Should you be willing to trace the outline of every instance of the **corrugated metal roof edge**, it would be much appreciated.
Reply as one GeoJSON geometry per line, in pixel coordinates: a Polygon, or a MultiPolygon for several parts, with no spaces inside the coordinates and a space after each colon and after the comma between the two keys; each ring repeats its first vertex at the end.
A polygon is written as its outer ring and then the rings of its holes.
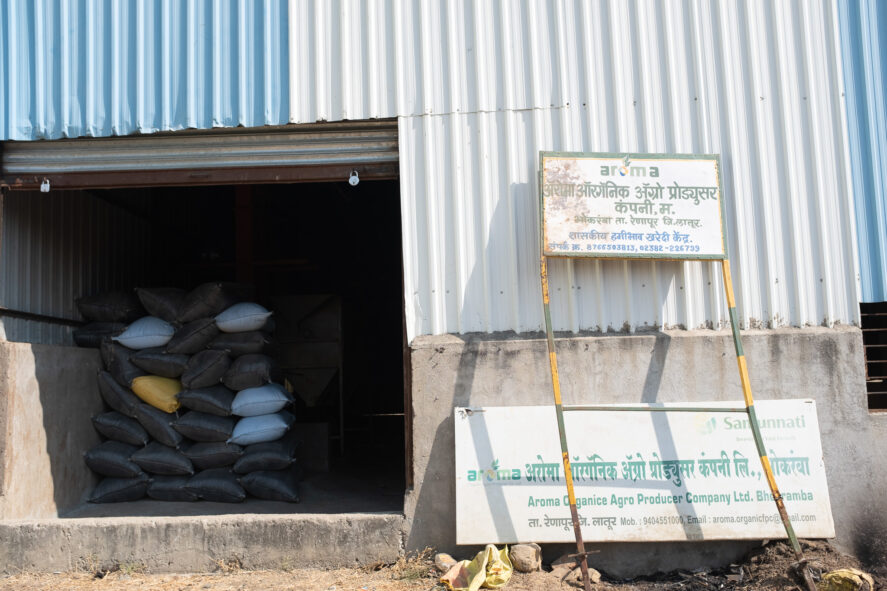
{"type": "Polygon", "coordinates": [[[98,141],[108,141],[137,138],[148,138],[238,134],[245,135],[259,133],[266,134],[316,131],[334,126],[341,129],[346,129],[350,126],[363,129],[376,127],[385,129],[397,126],[398,117],[359,120],[354,119],[303,123],[292,122],[282,125],[266,125],[254,127],[234,126],[235,127],[217,126],[210,128],[184,128],[146,133],[138,132],[123,135],[97,136],[86,135],[74,137],[46,138],[21,140],[0,140],[0,144],[17,144],[41,142],[98,141]]]}

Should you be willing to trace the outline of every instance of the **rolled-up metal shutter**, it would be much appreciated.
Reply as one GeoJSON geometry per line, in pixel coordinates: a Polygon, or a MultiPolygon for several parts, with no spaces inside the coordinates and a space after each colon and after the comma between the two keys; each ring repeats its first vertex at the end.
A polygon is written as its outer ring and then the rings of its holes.
{"type": "Polygon", "coordinates": [[[34,189],[47,179],[52,188],[97,188],[285,182],[345,181],[354,169],[362,180],[398,178],[397,122],[393,120],[327,123],[269,128],[216,130],[196,132],[177,132],[142,136],[18,142],[4,142],[2,160],[3,181],[13,189],[34,189]]]}

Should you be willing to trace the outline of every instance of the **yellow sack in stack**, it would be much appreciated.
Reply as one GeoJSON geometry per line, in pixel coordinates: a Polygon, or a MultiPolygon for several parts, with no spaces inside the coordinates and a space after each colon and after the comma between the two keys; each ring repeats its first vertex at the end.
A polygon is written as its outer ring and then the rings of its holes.
{"type": "Polygon", "coordinates": [[[162,411],[169,413],[175,412],[180,406],[177,396],[183,389],[180,380],[158,376],[148,375],[135,378],[131,386],[134,393],[144,402],[162,411]]]}
{"type": "Polygon", "coordinates": [[[464,560],[453,566],[440,580],[450,591],[478,591],[481,587],[495,589],[504,586],[511,577],[513,569],[506,546],[501,552],[493,545],[487,545],[472,561],[464,560]]]}

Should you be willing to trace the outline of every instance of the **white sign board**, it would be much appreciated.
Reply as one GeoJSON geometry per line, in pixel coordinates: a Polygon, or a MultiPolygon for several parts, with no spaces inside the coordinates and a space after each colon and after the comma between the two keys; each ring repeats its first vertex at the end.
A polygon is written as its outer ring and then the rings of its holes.
{"type": "Polygon", "coordinates": [[[713,259],[726,259],[722,211],[722,194],[719,175],[719,157],[715,155],[666,155],[650,154],[628,155],[588,153],[563,153],[541,152],[540,192],[542,211],[543,252],[546,256],[567,257],[713,259]]]}
{"type": "MultiPolygon", "coordinates": [[[[564,413],[577,503],[584,541],[665,541],[785,538],[786,534],[772,499],[745,413],[705,412],[660,412],[642,411],[576,411],[564,413]]],[[[457,544],[574,541],[554,406],[455,408],[457,544]]],[[[834,537],[834,531],[814,401],[810,400],[758,401],[755,406],[771,465],[798,537],[817,538],[834,537]]],[[[736,407],[736,403],[665,404],[669,406],[736,407]]]]}

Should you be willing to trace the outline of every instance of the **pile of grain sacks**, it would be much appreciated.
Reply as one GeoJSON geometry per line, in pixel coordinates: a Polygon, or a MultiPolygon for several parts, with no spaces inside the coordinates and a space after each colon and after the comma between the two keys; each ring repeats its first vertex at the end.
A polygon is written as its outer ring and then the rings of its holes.
{"type": "Polygon", "coordinates": [[[91,502],[133,501],[146,495],[156,500],[240,502],[249,494],[262,499],[297,502],[300,470],[295,460],[299,441],[289,431],[296,417],[286,410],[294,398],[281,384],[275,361],[264,354],[273,328],[271,313],[257,303],[239,302],[224,283],[206,283],[189,292],[168,288],[136,290],[137,301],[129,294],[113,294],[77,300],[82,315],[92,321],[74,335],[79,345],[100,347],[104,368],[97,376],[101,396],[112,410],[92,418],[96,429],[108,439],[85,454],[86,465],[104,477],[91,496],[91,502]]]}

